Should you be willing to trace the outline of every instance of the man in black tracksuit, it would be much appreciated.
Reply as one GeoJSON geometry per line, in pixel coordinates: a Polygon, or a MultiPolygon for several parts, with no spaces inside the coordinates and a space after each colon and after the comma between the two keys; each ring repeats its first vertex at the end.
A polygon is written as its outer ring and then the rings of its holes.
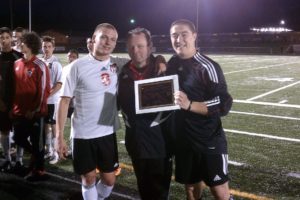
{"type": "Polygon", "coordinates": [[[163,131],[160,123],[153,125],[154,121],[159,122],[161,117],[161,112],[142,114],[136,114],[135,109],[134,81],[157,77],[156,63],[161,61],[161,57],[155,58],[151,53],[151,49],[152,45],[150,33],[149,31],[143,28],[138,28],[133,30],[129,31],[128,35],[127,46],[131,60],[123,68],[119,76],[118,102],[123,116],[126,128],[126,133],[125,140],[126,148],[131,158],[137,180],[138,187],[140,195],[143,200],[168,200],[169,188],[172,172],[172,160],[168,149],[167,138],[167,134],[163,131]]]}
{"type": "MultiPolygon", "coordinates": [[[[11,108],[12,104],[13,84],[13,70],[14,62],[19,59],[23,57],[23,54],[17,51],[12,48],[12,33],[10,29],[6,27],[2,27],[0,30],[0,44],[1,48],[0,55],[0,139],[4,154],[6,160],[2,166],[0,166],[0,171],[3,172],[10,171],[12,166],[11,167],[10,144],[9,134],[12,129],[12,122],[9,116],[9,112],[11,108]]],[[[17,157],[16,161],[18,166],[22,166],[22,154],[24,153],[18,151],[23,151],[18,148],[17,157]]]]}
{"type": "Polygon", "coordinates": [[[232,98],[228,92],[224,75],[220,66],[211,59],[203,55],[196,49],[195,44],[197,36],[194,24],[187,20],[182,19],[172,23],[170,30],[171,40],[173,48],[176,53],[168,62],[167,75],[177,74],[179,78],[179,83],[180,91],[175,92],[175,103],[181,107],[181,110],[176,110],[174,117],[175,121],[174,125],[176,130],[175,169],[176,181],[186,185],[187,199],[190,200],[199,199],[199,196],[195,196],[195,187],[200,181],[204,181],[210,188],[216,200],[226,200],[231,199],[228,184],[229,180],[227,166],[228,168],[228,160],[227,143],[224,131],[222,126],[221,117],[228,113],[232,104],[232,98]]]}

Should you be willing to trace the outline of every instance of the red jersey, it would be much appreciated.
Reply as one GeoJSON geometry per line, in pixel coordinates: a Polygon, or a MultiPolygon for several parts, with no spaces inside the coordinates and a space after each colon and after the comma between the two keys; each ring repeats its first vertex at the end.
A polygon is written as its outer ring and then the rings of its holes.
{"type": "Polygon", "coordinates": [[[50,93],[50,78],[48,69],[45,63],[43,62],[35,56],[31,60],[27,61],[23,58],[16,61],[14,65],[14,84],[15,88],[13,98],[13,105],[12,109],[14,117],[20,116],[24,117],[27,112],[35,111],[35,117],[39,117],[47,115],[47,99],[50,93]]]}

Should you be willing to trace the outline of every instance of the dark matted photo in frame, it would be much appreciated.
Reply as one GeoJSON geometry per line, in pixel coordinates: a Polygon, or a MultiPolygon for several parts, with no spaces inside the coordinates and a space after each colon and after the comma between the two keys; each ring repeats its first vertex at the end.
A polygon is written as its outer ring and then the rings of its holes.
{"type": "Polygon", "coordinates": [[[172,76],[167,76],[136,81],[135,82],[135,108],[137,114],[146,113],[156,112],[170,110],[180,109],[180,107],[174,103],[174,95],[173,95],[175,91],[179,90],[178,77],[177,75],[170,75],[172,76]]]}

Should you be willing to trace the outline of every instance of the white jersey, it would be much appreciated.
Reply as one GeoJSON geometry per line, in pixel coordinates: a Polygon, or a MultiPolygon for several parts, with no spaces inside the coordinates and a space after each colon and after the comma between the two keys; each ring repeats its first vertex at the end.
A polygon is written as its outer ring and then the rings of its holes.
{"type": "MultiPolygon", "coordinates": [[[[62,66],[59,61],[56,57],[52,55],[49,59],[41,58],[42,61],[45,62],[48,67],[50,76],[50,88],[52,88],[58,83],[62,83],[62,66]]],[[[60,96],[58,90],[56,93],[48,97],[47,104],[56,104],[58,101],[60,96]]]]}
{"type": "Polygon", "coordinates": [[[67,73],[64,81],[61,96],[74,97],[76,102],[72,118],[71,137],[74,138],[90,139],[105,136],[115,132],[118,120],[117,112],[116,97],[118,73],[127,60],[125,59],[117,59],[110,58],[104,61],[99,61],[89,54],[72,62],[68,67],[67,73]]]}

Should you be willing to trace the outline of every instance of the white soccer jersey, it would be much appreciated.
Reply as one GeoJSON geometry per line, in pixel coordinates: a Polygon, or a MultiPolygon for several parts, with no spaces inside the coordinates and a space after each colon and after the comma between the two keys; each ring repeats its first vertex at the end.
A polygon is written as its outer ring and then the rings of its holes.
{"type": "MultiPolygon", "coordinates": [[[[58,83],[62,83],[62,66],[56,57],[52,55],[49,59],[41,58],[42,61],[45,62],[48,67],[50,76],[50,88],[53,88],[54,85],[58,83]]],[[[56,104],[58,101],[60,96],[58,90],[56,93],[48,97],[47,104],[56,104]]]]}
{"type": "Polygon", "coordinates": [[[70,64],[70,69],[65,78],[61,96],[64,96],[72,98],[74,96],[76,104],[72,118],[71,137],[74,138],[90,139],[105,136],[115,132],[116,121],[118,120],[117,114],[116,97],[118,74],[119,68],[125,64],[126,60],[122,59],[123,63],[115,63],[113,58],[103,61],[99,61],[90,55],[86,55],[70,64]]]}

